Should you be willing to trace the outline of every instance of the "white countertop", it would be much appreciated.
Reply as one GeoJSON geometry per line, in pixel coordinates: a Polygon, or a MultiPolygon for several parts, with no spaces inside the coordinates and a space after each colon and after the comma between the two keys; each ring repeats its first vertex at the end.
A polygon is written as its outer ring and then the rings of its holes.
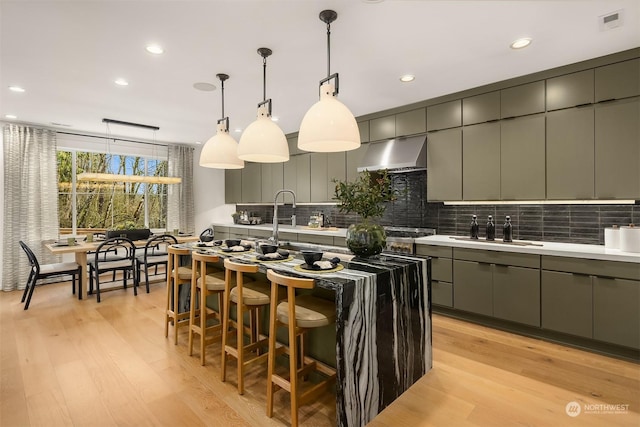
{"type": "MultiPolygon", "coordinates": [[[[287,232],[303,234],[313,234],[337,237],[346,237],[346,228],[338,228],[332,227],[320,229],[309,228],[309,227],[300,225],[293,227],[290,225],[280,224],[278,228],[280,232],[287,232]]],[[[251,230],[264,230],[273,231],[273,225],[269,224],[252,225],[228,223],[213,223],[213,226],[233,227],[244,228],[251,230]]]]}
{"type": "MultiPolygon", "coordinates": [[[[537,246],[527,246],[507,244],[503,243],[498,239],[494,242],[488,242],[482,239],[476,240],[455,240],[461,236],[433,235],[416,239],[416,244],[420,244],[488,250],[558,256],[626,262],[640,263],[640,253],[625,252],[615,249],[608,249],[601,245],[596,245],[550,242],[526,241],[537,246]]],[[[524,241],[513,240],[516,243],[524,241]]]]}

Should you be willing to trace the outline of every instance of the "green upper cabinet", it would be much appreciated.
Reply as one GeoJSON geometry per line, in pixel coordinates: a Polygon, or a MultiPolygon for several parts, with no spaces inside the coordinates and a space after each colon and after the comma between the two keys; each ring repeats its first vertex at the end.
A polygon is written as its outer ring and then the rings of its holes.
{"type": "Polygon", "coordinates": [[[369,121],[365,121],[361,122],[357,122],[358,126],[360,135],[361,142],[367,142],[370,140],[369,121]]]}
{"type": "Polygon", "coordinates": [[[597,102],[636,96],[640,95],[640,58],[600,67],[595,69],[595,101],[597,102]]]}
{"type": "Polygon", "coordinates": [[[310,165],[311,153],[308,153],[295,156],[296,170],[296,175],[295,190],[298,202],[311,202],[311,172],[310,165]]]}
{"type": "Polygon", "coordinates": [[[429,201],[449,201],[462,200],[462,132],[461,127],[432,133],[427,135],[427,196],[429,201]]]}
{"type": "Polygon", "coordinates": [[[342,181],[346,180],[346,157],[349,152],[337,152],[335,153],[328,153],[328,159],[327,170],[328,174],[327,189],[327,197],[326,201],[333,201],[335,190],[335,183],[331,181],[334,179],[342,181]]]}
{"type": "Polygon", "coordinates": [[[289,148],[289,152],[290,156],[302,153],[304,153],[304,151],[300,150],[297,146],[298,139],[297,135],[292,137],[288,137],[287,140],[289,148]]]}
{"type": "Polygon", "coordinates": [[[584,71],[570,74],[548,79],[546,83],[546,94],[547,110],[554,110],[588,104],[594,103],[594,69],[584,71]]]}
{"type": "Polygon", "coordinates": [[[241,203],[242,185],[242,169],[229,169],[225,171],[225,203],[230,204],[241,203]]]}
{"type": "Polygon", "coordinates": [[[261,201],[262,197],[261,193],[262,187],[260,182],[262,177],[261,167],[261,163],[245,162],[245,166],[242,170],[242,182],[241,186],[242,190],[241,199],[242,203],[253,203],[261,201]]]}
{"type": "Polygon", "coordinates": [[[460,99],[427,107],[427,131],[431,131],[452,128],[461,126],[462,122],[462,103],[460,99]]]}
{"type": "Polygon", "coordinates": [[[594,111],[593,106],[586,106],[555,111],[547,113],[546,138],[546,155],[547,199],[592,199],[594,195],[594,111]]]}
{"type": "Polygon", "coordinates": [[[375,141],[393,138],[396,136],[396,117],[397,116],[393,115],[383,117],[370,120],[369,125],[369,131],[370,141],[375,141]]]}
{"type": "Polygon", "coordinates": [[[362,144],[358,149],[352,150],[346,152],[346,179],[349,181],[353,181],[357,178],[358,174],[357,167],[359,166],[368,147],[368,144],[362,144]]]}
{"type": "Polygon", "coordinates": [[[278,190],[283,188],[283,169],[284,171],[283,163],[265,163],[261,165],[262,177],[261,185],[262,187],[261,201],[264,202],[273,203],[275,194],[278,190]]]}
{"type": "Polygon", "coordinates": [[[395,121],[395,136],[398,137],[418,134],[426,132],[426,111],[425,107],[420,109],[414,110],[397,114],[395,121]]]}
{"type": "Polygon", "coordinates": [[[537,113],[545,111],[545,81],[539,81],[500,90],[500,98],[501,118],[509,118],[537,113]]]}
{"type": "Polygon", "coordinates": [[[501,159],[500,163],[501,177],[501,200],[545,200],[545,114],[540,114],[501,121],[501,159]]]}
{"type": "Polygon", "coordinates": [[[329,181],[328,170],[328,153],[310,153],[310,202],[324,202],[328,200],[327,183],[329,181]]]}
{"type": "Polygon", "coordinates": [[[463,183],[462,194],[464,200],[498,200],[500,196],[500,122],[492,122],[463,127],[463,143],[462,147],[463,183]]]}
{"type": "Polygon", "coordinates": [[[636,97],[617,101],[599,104],[595,105],[595,197],[601,199],[640,199],[640,98],[636,97]]]}
{"type": "Polygon", "coordinates": [[[464,125],[468,125],[486,122],[500,119],[500,91],[496,91],[462,99],[462,117],[464,125]]]}

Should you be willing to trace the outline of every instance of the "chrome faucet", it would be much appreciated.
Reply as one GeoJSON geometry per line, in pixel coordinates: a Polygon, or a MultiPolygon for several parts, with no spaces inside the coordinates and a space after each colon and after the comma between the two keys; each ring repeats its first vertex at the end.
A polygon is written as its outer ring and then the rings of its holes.
{"type": "Polygon", "coordinates": [[[295,227],[296,225],[296,217],[295,213],[296,203],[296,195],[294,191],[287,189],[277,190],[274,199],[273,227],[273,233],[270,239],[277,246],[279,242],[278,237],[278,207],[277,200],[279,195],[283,193],[290,193],[293,198],[293,206],[294,212],[291,217],[292,226],[295,227]]]}

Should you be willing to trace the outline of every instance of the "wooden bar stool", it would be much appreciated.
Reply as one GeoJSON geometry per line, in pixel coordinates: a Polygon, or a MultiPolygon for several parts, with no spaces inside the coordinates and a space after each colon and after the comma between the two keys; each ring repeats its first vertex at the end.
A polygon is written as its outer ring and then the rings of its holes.
{"type": "Polygon", "coordinates": [[[219,261],[219,257],[215,255],[193,252],[192,255],[192,266],[189,328],[189,337],[188,341],[189,355],[193,355],[193,338],[194,334],[199,334],[200,338],[200,353],[201,365],[205,365],[205,347],[221,335],[219,334],[209,336],[207,335],[222,331],[222,296],[225,290],[224,272],[220,271],[214,273],[210,267],[208,273],[207,264],[215,263],[219,261]],[[207,306],[207,298],[211,294],[217,295],[218,311],[207,306]],[[207,326],[207,322],[211,319],[218,319],[219,323],[213,325],[207,326]],[[202,283],[204,277],[205,287],[202,283]]]}
{"type": "Polygon", "coordinates": [[[271,270],[267,270],[267,277],[271,282],[271,299],[268,362],[267,393],[267,415],[272,418],[273,412],[273,393],[279,389],[283,389],[289,392],[291,396],[291,423],[294,427],[298,425],[298,407],[311,401],[328,388],[337,379],[335,370],[304,355],[304,335],[309,329],[328,325],[335,322],[336,312],[335,304],[329,301],[309,295],[301,295],[296,298],[295,289],[313,289],[315,284],[313,279],[301,278],[281,275],[271,270]],[[289,352],[289,379],[275,373],[275,362],[278,354],[289,352]],[[327,376],[323,380],[312,385],[303,392],[301,389],[300,378],[315,370],[321,372],[327,376]],[[276,349],[276,333],[278,325],[288,327],[289,348],[282,346],[276,349]],[[280,285],[286,287],[287,293],[287,300],[278,304],[278,293],[280,285]],[[299,337],[300,350],[297,349],[299,337]]]}
{"type": "Polygon", "coordinates": [[[178,344],[178,328],[189,324],[190,311],[179,313],[179,295],[181,285],[190,283],[192,276],[192,268],[180,265],[180,257],[191,255],[190,249],[176,247],[172,245],[167,248],[168,255],[167,274],[167,295],[165,325],[165,337],[168,337],[169,322],[173,322],[174,328],[174,344],[178,344]]]}
{"type": "Polygon", "coordinates": [[[259,333],[260,307],[268,305],[270,301],[269,292],[269,284],[265,281],[258,281],[248,282],[243,273],[256,273],[259,265],[239,263],[226,258],[224,262],[225,272],[225,288],[222,336],[222,347],[221,380],[226,381],[226,367],[227,357],[231,356],[237,358],[238,380],[238,394],[244,394],[244,368],[249,364],[267,359],[267,353],[260,353],[260,346],[267,347],[268,338],[261,338],[259,333]],[[236,348],[227,344],[228,333],[230,324],[235,327],[237,334],[236,348]],[[230,304],[236,304],[236,321],[230,318],[230,304]],[[249,312],[249,328],[244,327],[244,312],[249,312]],[[250,344],[244,345],[244,335],[246,331],[250,335],[250,344]],[[235,274],[235,286],[232,290],[234,272],[235,274]],[[247,351],[255,354],[245,355],[247,351]]]}

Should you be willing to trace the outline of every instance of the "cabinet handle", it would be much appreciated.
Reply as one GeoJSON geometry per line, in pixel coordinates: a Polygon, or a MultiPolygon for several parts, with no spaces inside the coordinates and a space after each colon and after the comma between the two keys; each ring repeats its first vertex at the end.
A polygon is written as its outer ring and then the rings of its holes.
{"type": "Polygon", "coordinates": [[[599,101],[598,102],[599,104],[604,103],[606,103],[611,102],[616,100],[616,98],[609,98],[611,99],[607,99],[599,101]]]}
{"type": "Polygon", "coordinates": [[[588,106],[590,106],[593,104],[591,103],[581,103],[583,104],[579,104],[574,107],[579,108],[588,106]]]}

